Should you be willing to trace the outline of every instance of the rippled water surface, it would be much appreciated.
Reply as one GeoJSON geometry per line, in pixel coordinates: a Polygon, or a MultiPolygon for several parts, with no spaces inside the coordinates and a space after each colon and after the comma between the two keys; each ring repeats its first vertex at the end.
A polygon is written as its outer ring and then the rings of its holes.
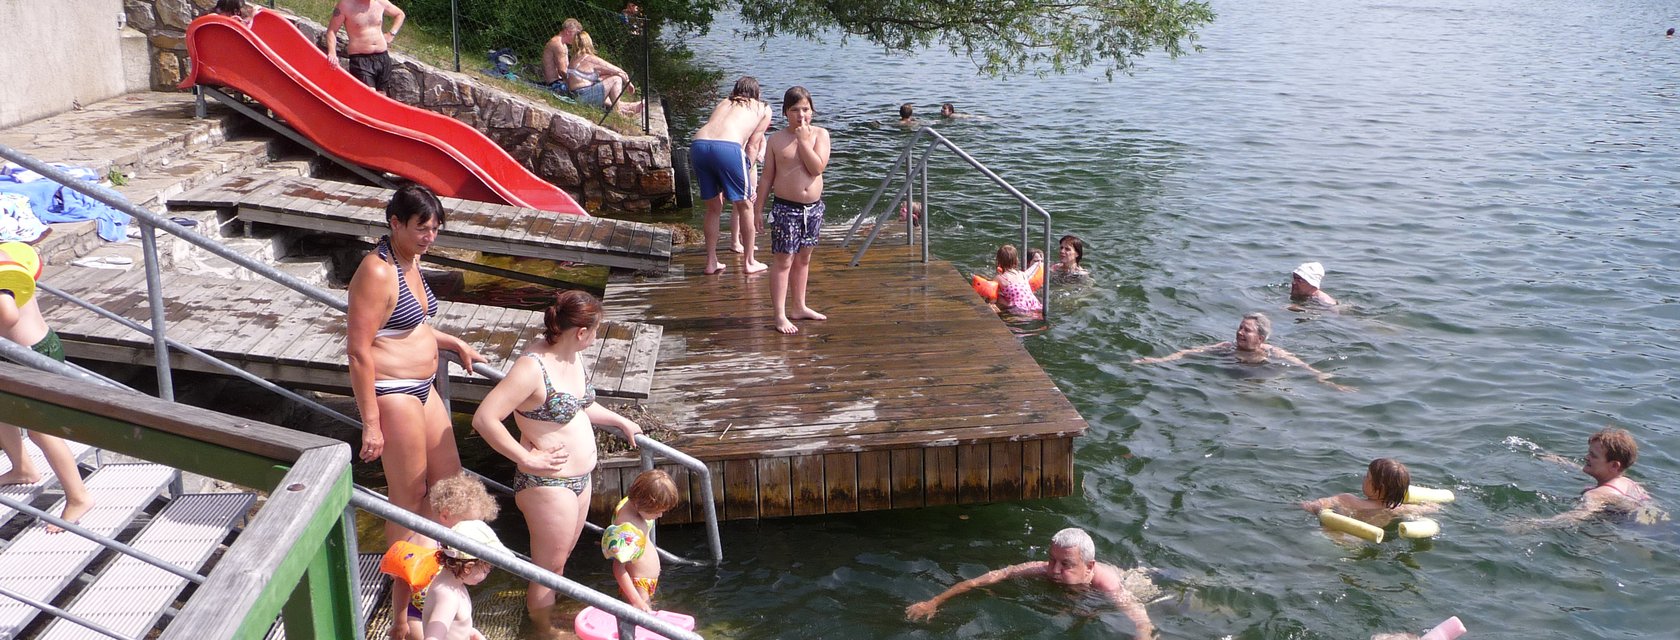
{"type": "MultiPolygon", "coordinates": [[[[1486,0],[1435,2],[1254,0],[1214,2],[1220,18],[1204,31],[1204,51],[1176,60],[1148,57],[1131,77],[980,78],[966,60],[941,52],[889,58],[856,41],[742,43],[724,26],[692,43],[703,58],[760,78],[773,98],[795,82],[809,87],[836,145],[827,188],[831,212],[856,212],[907,135],[893,113],[906,100],[929,116],[947,99],[974,117],[935,125],[1054,213],[1057,230],[1084,236],[1097,285],[1058,294],[1052,328],[1025,343],[1092,425],[1077,445],[1077,495],[1062,500],[729,524],[722,569],[670,569],[660,590],[669,608],[696,613],[705,632],[727,637],[1116,637],[1132,629],[1118,612],[1036,587],[1006,586],[954,600],[929,624],[903,622],[903,607],[993,566],[1044,556],[1048,535],[1069,524],[1091,529],[1103,560],[1164,568],[1169,599],[1149,608],[1165,637],[1350,638],[1423,628],[1456,613],[1478,638],[1670,637],[1680,625],[1680,539],[1671,523],[1647,528],[1596,523],[1574,529],[1511,533],[1510,522],[1565,511],[1590,479],[1538,461],[1524,442],[1580,457],[1588,433],[1609,422],[1632,429],[1643,448],[1632,475],[1671,505],[1680,504],[1674,338],[1680,328],[1680,281],[1675,237],[1680,41],[1661,37],[1675,17],[1671,3],[1486,0]],[[1419,484],[1454,487],[1461,498],[1439,516],[1444,532],[1433,541],[1351,545],[1328,539],[1294,501],[1357,489],[1366,461],[1385,455],[1407,462],[1419,484]],[[1275,318],[1274,342],[1360,390],[1341,394],[1294,370],[1240,368],[1215,358],[1137,367],[1132,358],[1230,338],[1241,314],[1256,309],[1275,318]],[[1288,271],[1306,259],[1326,263],[1325,289],[1353,306],[1341,315],[1286,311],[1288,271]]],[[[949,160],[935,170],[935,253],[975,270],[1012,234],[1017,209],[949,160]]],[[[672,528],[663,541],[689,556],[705,555],[697,528],[672,528]]]]}

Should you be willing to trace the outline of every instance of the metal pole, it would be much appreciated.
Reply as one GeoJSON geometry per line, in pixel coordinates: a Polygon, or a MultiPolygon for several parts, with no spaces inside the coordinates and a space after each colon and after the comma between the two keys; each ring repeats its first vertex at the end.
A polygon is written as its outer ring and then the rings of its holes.
{"type": "Polygon", "coordinates": [[[0,586],[0,596],[12,599],[40,610],[69,621],[109,637],[119,640],[132,640],[105,627],[50,604],[18,593],[0,586]]]}
{"type": "MultiPolygon", "coordinates": [[[[916,193],[914,177],[915,168],[915,164],[907,160],[905,167],[905,177],[908,197],[904,206],[906,210],[906,244],[909,245],[914,241],[909,214],[913,214],[916,201],[916,193]]],[[[925,162],[926,154],[923,157],[925,162]]]]}
{"type": "Polygon", "coordinates": [[[76,523],[64,520],[49,513],[0,494],[0,504],[19,512],[30,515],[110,549],[135,558],[195,584],[204,584],[205,577],[191,572],[130,546],[89,530],[76,523]]]}
{"type": "Polygon", "coordinates": [[[459,17],[458,4],[457,0],[451,0],[452,47],[454,54],[454,69],[457,73],[461,71],[460,54],[459,23],[459,17]]]}
{"type": "Polygon", "coordinates": [[[1021,240],[1021,253],[1020,257],[1022,266],[1026,263],[1027,253],[1029,247],[1028,216],[1028,205],[1024,200],[1021,204],[1020,226],[1021,240]]]}
{"type": "Polygon", "coordinates": [[[899,163],[906,162],[908,157],[913,153],[913,145],[918,137],[912,137],[893,164],[893,168],[885,172],[880,184],[862,209],[860,214],[854,219],[852,225],[843,237],[840,247],[844,248],[848,247],[854,234],[871,212],[892,181],[894,171],[899,163]]]}
{"type": "Polygon", "coordinates": [[[158,396],[167,401],[174,401],[171,366],[167,342],[165,310],[163,303],[161,275],[154,227],[142,220],[140,225],[145,264],[145,275],[147,283],[156,371],[158,382],[158,396]]]}
{"type": "MultiPolygon", "coordinates": [[[[651,31],[647,20],[641,20],[641,29],[643,38],[644,60],[644,87],[642,88],[643,108],[642,112],[644,133],[651,134],[650,107],[650,101],[652,82],[650,69],[651,65],[651,31]]],[[[637,19],[632,19],[633,24],[637,19]]]]}
{"type": "MultiPolygon", "coordinates": [[[[922,195],[923,200],[921,212],[919,217],[921,229],[921,259],[925,265],[929,260],[929,219],[931,215],[930,192],[928,178],[928,159],[924,159],[921,169],[922,195]]],[[[914,214],[914,205],[911,206],[912,214],[914,214]]],[[[917,216],[912,215],[913,220],[917,216]]]]}

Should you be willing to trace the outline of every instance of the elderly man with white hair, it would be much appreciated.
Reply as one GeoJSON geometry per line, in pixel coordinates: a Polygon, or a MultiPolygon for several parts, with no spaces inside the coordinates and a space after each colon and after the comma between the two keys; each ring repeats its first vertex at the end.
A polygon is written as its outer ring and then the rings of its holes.
{"type": "Polygon", "coordinates": [[[1146,357],[1134,359],[1132,364],[1154,364],[1178,360],[1188,355],[1210,352],[1229,353],[1239,362],[1246,364],[1265,364],[1275,357],[1289,364],[1300,367],[1314,374],[1318,381],[1341,391],[1355,391],[1355,388],[1331,382],[1331,374],[1317,369],[1286,350],[1267,343],[1271,333],[1272,324],[1269,318],[1260,312],[1252,312],[1244,316],[1239,325],[1234,341],[1227,341],[1185,349],[1162,357],[1146,357]]]}
{"type": "Polygon", "coordinates": [[[914,621],[932,618],[941,604],[953,597],[978,587],[988,586],[1008,579],[1027,578],[1041,579],[1076,590],[1096,589],[1106,595],[1135,624],[1138,637],[1153,637],[1154,629],[1143,603],[1123,584],[1122,571],[1113,565],[1097,562],[1092,538],[1082,529],[1069,527],[1060,531],[1051,538],[1050,560],[1028,562],[994,570],[957,584],[931,599],[913,604],[906,609],[907,618],[914,621]]]}

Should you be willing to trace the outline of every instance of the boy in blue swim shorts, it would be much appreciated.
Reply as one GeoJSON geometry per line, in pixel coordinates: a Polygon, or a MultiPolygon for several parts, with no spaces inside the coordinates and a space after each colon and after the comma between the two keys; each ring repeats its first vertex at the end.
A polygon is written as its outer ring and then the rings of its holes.
{"type": "Polygon", "coordinates": [[[814,113],[810,95],[804,87],[796,86],[787,90],[782,105],[788,125],[768,138],[764,170],[760,176],[754,210],[763,214],[767,200],[773,200],[769,212],[773,257],[771,288],[777,330],[785,334],[797,333],[799,329],[791,320],[827,320],[826,316],[810,308],[806,298],[810,263],[823,221],[822,176],[830,157],[830,139],[828,130],[810,124],[814,113]],[[791,284],[795,304],[792,313],[787,310],[786,299],[791,284]]]}
{"type": "Polygon", "coordinates": [[[696,132],[690,149],[691,165],[697,179],[705,209],[704,227],[707,256],[704,271],[707,275],[719,273],[726,267],[716,258],[720,219],[725,200],[731,203],[735,216],[735,228],[739,230],[743,256],[743,271],[749,274],[763,271],[769,267],[755,259],[755,224],[752,204],[753,192],[749,184],[750,158],[756,158],[764,142],[763,132],[769,127],[771,116],[768,106],[759,100],[759,87],[755,78],[743,77],[737,83],[729,98],[719,103],[706,123],[696,132]]]}

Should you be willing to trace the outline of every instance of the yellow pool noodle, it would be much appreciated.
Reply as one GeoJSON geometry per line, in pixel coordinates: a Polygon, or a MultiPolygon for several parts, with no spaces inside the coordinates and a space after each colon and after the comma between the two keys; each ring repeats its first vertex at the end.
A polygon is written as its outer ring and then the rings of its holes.
{"type": "Polygon", "coordinates": [[[1423,487],[1415,485],[1409,485],[1403,503],[1410,504],[1425,504],[1448,503],[1455,501],[1455,495],[1451,489],[1438,489],[1423,487]]]}
{"type": "Polygon", "coordinates": [[[1384,539],[1384,531],[1380,528],[1356,519],[1338,514],[1329,509],[1319,511],[1319,517],[1322,525],[1329,529],[1350,534],[1379,544],[1384,539]]]}
{"type": "Polygon", "coordinates": [[[1402,522],[1398,527],[1399,535],[1405,538],[1430,538],[1440,533],[1440,527],[1437,521],[1427,518],[1419,518],[1419,519],[1402,522]]]}

